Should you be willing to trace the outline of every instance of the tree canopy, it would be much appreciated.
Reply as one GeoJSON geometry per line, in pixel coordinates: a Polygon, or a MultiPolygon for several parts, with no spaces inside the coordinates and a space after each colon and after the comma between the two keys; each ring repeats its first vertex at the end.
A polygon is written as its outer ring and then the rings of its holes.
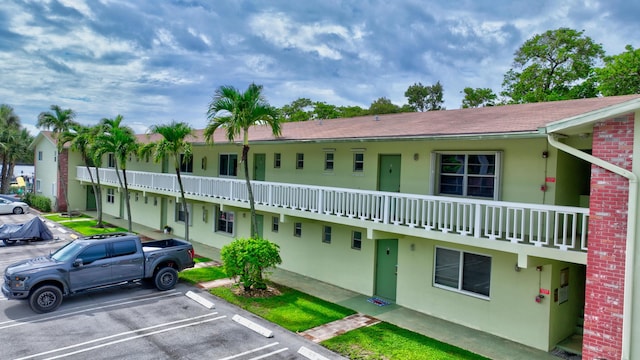
{"type": "Polygon", "coordinates": [[[415,83],[407,88],[404,94],[408,101],[409,107],[414,111],[421,111],[419,112],[427,111],[442,110],[444,109],[443,104],[444,104],[443,93],[444,90],[442,85],[439,80],[436,84],[429,86],[425,86],[420,83],[415,83]]]}
{"type": "Polygon", "coordinates": [[[604,66],[596,70],[599,84],[598,89],[602,95],[607,96],[634,94],[640,93],[640,49],[635,49],[630,44],[625,47],[626,51],[618,55],[608,56],[604,58],[604,66]]]}
{"type": "Polygon", "coordinates": [[[492,89],[488,88],[475,88],[467,87],[462,91],[465,95],[462,101],[462,108],[473,108],[489,106],[494,106],[497,98],[497,96],[492,89]]]}

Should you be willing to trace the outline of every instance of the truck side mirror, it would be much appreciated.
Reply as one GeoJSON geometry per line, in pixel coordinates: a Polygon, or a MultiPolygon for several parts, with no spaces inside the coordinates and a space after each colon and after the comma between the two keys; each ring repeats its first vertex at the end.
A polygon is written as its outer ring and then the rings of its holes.
{"type": "Polygon", "coordinates": [[[79,267],[83,265],[83,260],[80,258],[76,258],[78,259],[75,259],[73,263],[73,267],[79,267]]]}

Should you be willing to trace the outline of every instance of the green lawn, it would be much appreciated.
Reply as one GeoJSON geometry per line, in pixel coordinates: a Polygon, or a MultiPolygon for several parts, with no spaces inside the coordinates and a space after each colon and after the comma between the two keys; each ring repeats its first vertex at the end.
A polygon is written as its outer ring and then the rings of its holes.
{"type": "Polygon", "coordinates": [[[79,233],[84,236],[87,236],[100,234],[118,232],[125,232],[128,230],[126,229],[114,226],[104,222],[105,228],[96,228],[97,220],[91,218],[83,215],[71,218],[57,214],[50,215],[45,215],[45,218],[57,222],[62,225],[79,233]]]}
{"type": "Polygon", "coordinates": [[[52,221],[54,221],[60,223],[67,223],[71,221],[74,221],[78,219],[90,219],[90,217],[86,215],[82,214],[75,216],[71,217],[67,216],[63,216],[59,214],[47,214],[49,215],[44,215],[44,217],[52,221]]]}
{"type": "Polygon", "coordinates": [[[445,343],[441,342],[385,322],[371,326],[359,328],[320,343],[325,347],[350,359],[374,360],[383,359],[424,360],[474,359],[488,359],[481,356],[445,343]]]}
{"type": "Polygon", "coordinates": [[[210,290],[211,293],[229,302],[237,305],[251,312],[294,332],[299,332],[346,317],[355,313],[355,311],[320,299],[293,289],[274,284],[272,285],[280,290],[281,295],[263,298],[251,298],[235,295],[230,287],[224,287],[214,288],[210,290]]]}
{"type": "Polygon", "coordinates": [[[193,284],[220,279],[223,279],[228,277],[224,271],[221,267],[206,267],[202,268],[195,268],[184,270],[179,273],[179,278],[184,280],[193,284]]]}

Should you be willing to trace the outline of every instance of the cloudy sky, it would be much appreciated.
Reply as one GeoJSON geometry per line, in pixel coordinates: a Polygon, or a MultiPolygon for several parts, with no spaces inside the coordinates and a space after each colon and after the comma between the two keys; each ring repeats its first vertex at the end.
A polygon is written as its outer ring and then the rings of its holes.
{"type": "Polygon", "coordinates": [[[3,0],[0,9],[0,103],[11,104],[25,126],[33,130],[38,114],[54,104],[76,111],[78,122],[95,125],[101,118],[123,114],[126,123],[141,133],[151,124],[186,121],[196,128],[205,127],[207,106],[219,85],[231,85],[243,90],[252,82],[262,85],[269,104],[280,107],[302,97],[335,105],[357,105],[367,109],[374,99],[386,97],[398,105],[406,104],[405,90],[415,82],[430,85],[440,81],[444,87],[445,107],[452,110],[460,107],[463,87],[489,87],[499,94],[504,73],[511,67],[514,51],[533,35],[562,27],[583,30],[610,55],[622,53],[627,43],[640,48],[640,2],[625,0],[492,0],[449,0],[445,1],[403,0],[244,1],[240,0],[3,0]]]}

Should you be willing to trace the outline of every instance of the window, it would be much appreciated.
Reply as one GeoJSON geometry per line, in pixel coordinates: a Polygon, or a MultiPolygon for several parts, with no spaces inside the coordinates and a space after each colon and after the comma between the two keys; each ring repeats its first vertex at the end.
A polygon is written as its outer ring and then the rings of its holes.
{"type": "Polygon", "coordinates": [[[40,193],[42,192],[41,187],[41,181],[42,180],[38,179],[36,181],[36,190],[39,194],[40,193]]]}
{"type": "Polygon", "coordinates": [[[327,171],[333,171],[334,167],[334,153],[332,152],[326,152],[325,155],[325,165],[324,170],[327,171]]]}
{"type": "Polygon", "coordinates": [[[279,218],[277,216],[273,216],[275,217],[272,217],[272,232],[278,232],[279,228],[279,218]]]}
{"type": "Polygon", "coordinates": [[[302,224],[301,222],[297,222],[295,223],[294,224],[294,234],[292,234],[296,237],[301,237],[302,233],[302,224]]]}
{"type": "Polygon", "coordinates": [[[303,169],[304,165],[304,154],[302,153],[297,153],[296,156],[296,169],[303,169]]]}
{"type": "Polygon", "coordinates": [[[353,231],[352,234],[352,249],[360,250],[362,246],[362,233],[358,231],[353,231]]]}
{"type": "Polygon", "coordinates": [[[109,189],[107,189],[106,201],[109,203],[115,203],[115,190],[111,188],[109,189]]]}
{"type": "MultiPolygon", "coordinates": [[[[175,221],[178,222],[185,222],[185,213],[184,208],[182,203],[176,201],[175,206],[175,221]]],[[[189,225],[193,227],[193,223],[192,218],[193,220],[192,204],[187,203],[187,211],[189,215],[189,225]]]]}
{"type": "Polygon", "coordinates": [[[134,196],[136,202],[140,201],[139,200],[139,194],[141,193],[136,192],[134,196]]]}
{"type": "Polygon", "coordinates": [[[362,153],[354,153],[354,160],[353,171],[356,172],[362,172],[364,169],[364,154],[362,153]]]}
{"type": "Polygon", "coordinates": [[[234,229],[234,212],[227,212],[218,210],[218,214],[216,224],[216,232],[223,232],[228,234],[233,235],[234,229]]]}
{"type": "Polygon", "coordinates": [[[82,259],[83,265],[89,264],[97,260],[103,259],[107,257],[106,244],[98,244],[90,246],[85,249],[78,255],[77,259],[82,259]]]}
{"type": "Polygon", "coordinates": [[[116,162],[115,157],[113,153],[109,153],[108,156],[107,163],[107,167],[111,168],[115,168],[116,162]]]}
{"type": "Polygon", "coordinates": [[[274,153],[274,168],[280,168],[281,166],[281,154],[279,153],[274,153]]]}
{"type": "Polygon", "coordinates": [[[193,171],[193,157],[189,155],[188,157],[186,154],[180,154],[180,171],[186,173],[192,173],[193,171]]]}
{"type": "Polygon", "coordinates": [[[219,159],[219,176],[237,176],[237,154],[220,154],[219,159]]]}
{"type": "Polygon", "coordinates": [[[324,226],[323,229],[323,233],[322,242],[325,243],[330,244],[331,242],[331,232],[332,230],[330,226],[324,226]]]}
{"type": "Polygon", "coordinates": [[[437,247],[435,257],[434,286],[485,297],[489,297],[490,291],[491,269],[491,257],[472,253],[437,247]]]}
{"type": "Polygon", "coordinates": [[[38,151],[38,155],[37,156],[39,161],[42,161],[43,159],[43,153],[42,151],[38,151]]]}
{"type": "Polygon", "coordinates": [[[137,253],[137,249],[136,244],[134,240],[127,240],[123,241],[113,242],[113,252],[112,257],[131,255],[137,253]]]}
{"type": "Polygon", "coordinates": [[[464,196],[486,198],[498,200],[498,171],[500,164],[500,152],[492,153],[436,153],[437,167],[438,174],[436,178],[437,184],[435,193],[442,195],[464,196]]]}

